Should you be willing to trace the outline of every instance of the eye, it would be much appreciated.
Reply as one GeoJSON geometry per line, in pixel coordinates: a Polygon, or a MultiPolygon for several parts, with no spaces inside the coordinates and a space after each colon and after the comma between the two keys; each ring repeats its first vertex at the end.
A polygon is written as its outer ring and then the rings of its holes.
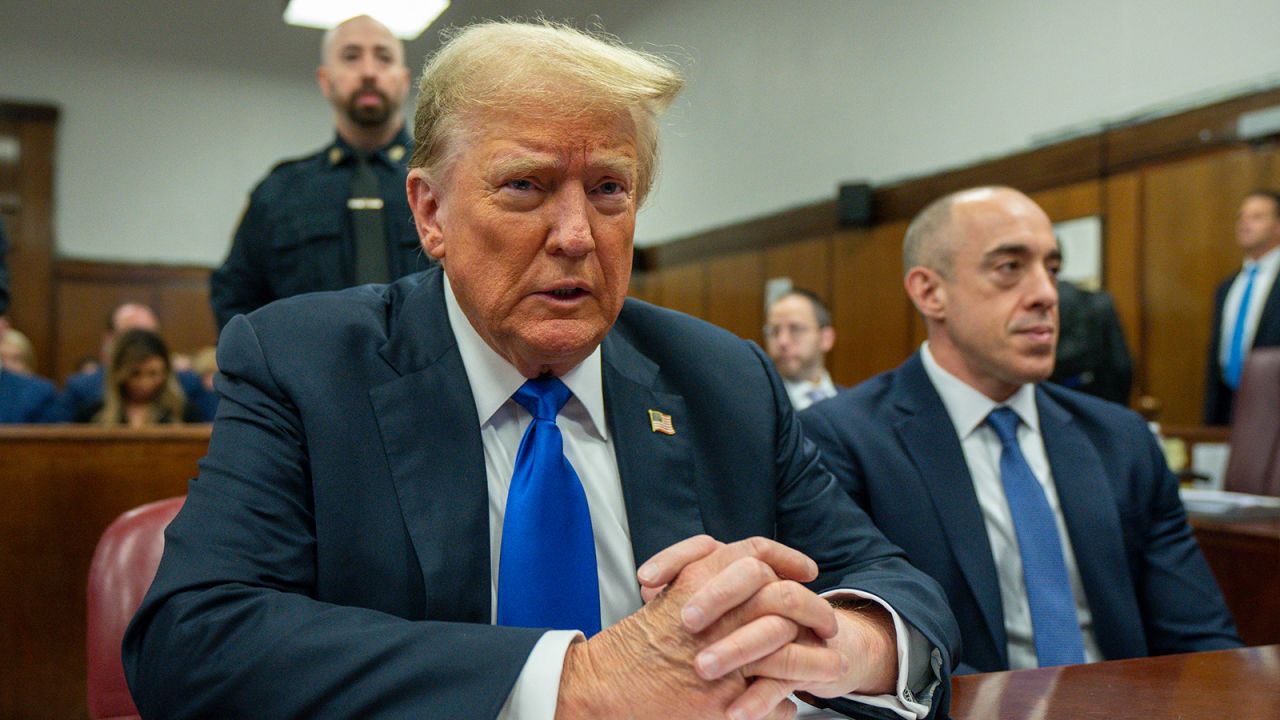
{"type": "Polygon", "coordinates": [[[626,187],[621,183],[616,181],[604,181],[597,188],[597,192],[604,195],[611,195],[626,194],[626,187]]]}
{"type": "Polygon", "coordinates": [[[503,186],[519,192],[526,192],[535,190],[536,186],[533,181],[527,178],[518,178],[506,182],[503,186]]]}

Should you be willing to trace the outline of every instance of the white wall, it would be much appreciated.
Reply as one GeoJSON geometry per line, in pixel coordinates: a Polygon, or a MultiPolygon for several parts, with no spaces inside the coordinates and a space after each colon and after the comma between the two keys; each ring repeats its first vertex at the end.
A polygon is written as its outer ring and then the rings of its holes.
{"type": "Polygon", "coordinates": [[[620,32],[628,40],[681,47],[692,59],[689,88],[668,122],[660,184],[638,227],[640,241],[663,240],[831,197],[841,180],[867,179],[877,183],[921,175],[1022,149],[1051,133],[1126,117],[1162,103],[1201,104],[1207,96],[1280,82],[1280,1],[1236,0],[1215,3],[1144,0],[1077,0],[1055,3],[1026,0],[804,0],[701,0],[667,3],[620,32]]]}
{"type": "MultiPolygon", "coordinates": [[[[659,185],[637,226],[640,243],[664,240],[832,197],[841,180],[866,179],[879,183],[964,164],[1025,147],[1048,134],[1124,117],[1162,103],[1182,103],[1280,80],[1280,1],[1234,0],[1212,3],[1100,0],[1048,3],[1025,0],[653,0],[642,10],[631,4],[610,29],[627,40],[686,58],[690,86],[667,120],[659,185]]],[[[232,13],[261,12],[263,23],[274,22],[274,2],[151,4],[182,16],[158,19],[146,32],[120,30],[119,40],[102,28],[103,18],[69,30],[64,16],[35,17],[46,7],[92,6],[99,15],[129,13],[134,3],[0,0],[0,98],[52,102],[61,106],[54,227],[60,254],[74,258],[215,265],[221,261],[248,190],[277,160],[320,147],[332,134],[329,112],[311,79],[317,35],[298,30],[283,39],[296,45],[284,61],[272,55],[270,34],[235,47],[233,28],[209,27],[232,13]]]]}

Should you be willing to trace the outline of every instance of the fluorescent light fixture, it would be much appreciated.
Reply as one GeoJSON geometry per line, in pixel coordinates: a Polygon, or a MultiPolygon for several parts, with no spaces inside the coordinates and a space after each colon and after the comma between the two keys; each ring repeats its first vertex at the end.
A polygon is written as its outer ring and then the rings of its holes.
{"type": "Polygon", "coordinates": [[[450,6],[449,0],[363,0],[358,2],[350,0],[289,0],[284,12],[284,20],[291,25],[324,29],[329,29],[350,18],[362,14],[371,16],[386,25],[392,33],[403,40],[414,40],[450,6]]]}

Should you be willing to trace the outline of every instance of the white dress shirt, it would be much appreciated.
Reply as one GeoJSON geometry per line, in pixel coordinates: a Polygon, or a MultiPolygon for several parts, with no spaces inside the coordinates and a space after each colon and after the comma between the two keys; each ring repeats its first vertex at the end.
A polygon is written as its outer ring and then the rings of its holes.
{"type": "MultiPolygon", "coordinates": [[[[573,394],[555,420],[564,438],[564,453],[582,481],[589,509],[595,541],[601,602],[601,627],[608,627],[642,607],[621,481],[605,415],[600,352],[598,347],[588,358],[560,378],[573,394]]],[[[533,417],[510,397],[527,380],[483,341],[461,310],[446,275],[444,286],[446,309],[476,405],[484,453],[489,502],[489,524],[491,548],[491,621],[496,615],[501,539],[506,499],[521,438],[533,417]]],[[[873,599],[885,606],[893,617],[898,643],[899,670],[895,695],[851,697],[876,706],[890,708],[906,719],[923,718],[928,712],[934,688],[939,656],[918,631],[906,624],[893,609],[872,594],[840,590],[840,594],[873,599]]],[[[535,645],[500,714],[500,720],[553,720],[565,652],[581,632],[556,630],[546,632],[535,645]]]]}
{"type": "Polygon", "coordinates": [[[1247,259],[1243,263],[1241,272],[1237,274],[1229,289],[1224,302],[1218,349],[1220,366],[1225,370],[1228,362],[1231,340],[1247,280],[1247,273],[1250,268],[1256,265],[1258,269],[1246,316],[1243,337],[1243,345],[1246,355],[1251,348],[1265,303],[1280,271],[1280,246],[1266,253],[1256,261],[1247,259]]]}
{"type": "Polygon", "coordinates": [[[838,391],[828,372],[824,369],[820,380],[816,382],[805,380],[794,381],[783,378],[784,385],[792,405],[797,412],[805,409],[819,400],[834,397],[838,391]],[[815,393],[819,396],[815,398],[815,393]]]}
{"type": "Polygon", "coordinates": [[[1103,659],[1093,631],[1091,612],[1087,602],[1040,431],[1034,384],[1025,384],[1004,403],[997,403],[941,367],[925,342],[921,349],[922,360],[929,379],[941,398],[958,436],[982,514],[996,569],[1003,609],[1010,669],[1034,668],[1038,666],[1033,637],[1030,609],[1013,519],[1005,495],[999,467],[1002,445],[998,435],[985,421],[991,411],[1002,405],[1011,408],[1020,418],[1017,435],[1021,451],[1044,492],[1055,517],[1083,637],[1086,663],[1103,659]]]}

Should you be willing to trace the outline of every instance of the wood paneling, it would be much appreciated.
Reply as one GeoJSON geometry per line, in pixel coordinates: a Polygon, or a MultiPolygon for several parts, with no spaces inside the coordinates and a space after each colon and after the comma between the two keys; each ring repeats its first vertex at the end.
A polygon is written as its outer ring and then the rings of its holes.
{"type": "Polygon", "coordinates": [[[900,364],[914,348],[912,343],[911,316],[915,313],[903,289],[901,267],[901,246],[907,223],[897,222],[878,226],[871,230],[844,231],[835,237],[831,304],[837,336],[835,347],[829,357],[829,369],[835,381],[843,386],[855,384],[900,364]]]}
{"type": "Polygon", "coordinates": [[[185,493],[187,480],[196,474],[196,461],[207,452],[209,426],[128,430],[84,427],[38,427],[0,426],[0,569],[0,667],[0,717],[81,719],[87,716],[85,654],[86,587],[90,558],[103,529],[122,512],[147,502],[185,493]]]}
{"type": "Polygon", "coordinates": [[[1122,172],[1170,158],[1214,151],[1237,142],[1236,123],[1241,113],[1280,105],[1280,88],[1234,98],[1170,116],[1110,129],[1105,135],[1105,165],[1108,171],[1114,173],[1122,172]]]}
{"type": "Polygon", "coordinates": [[[1234,239],[1234,220],[1242,196],[1258,184],[1261,165],[1259,155],[1245,148],[1155,167],[1143,172],[1142,182],[1144,362],[1145,389],[1163,404],[1162,422],[1194,425],[1201,419],[1215,284],[1239,267],[1240,255],[1234,239]]]}
{"type": "Polygon", "coordinates": [[[1141,182],[1139,173],[1131,172],[1106,179],[1104,190],[1104,237],[1103,280],[1104,288],[1112,294],[1129,349],[1134,359],[1134,382],[1135,394],[1145,393],[1146,383],[1144,358],[1146,353],[1141,321],[1142,286],[1141,217],[1141,182]]]}
{"type": "Polygon", "coordinates": [[[1095,179],[1085,181],[1030,193],[1030,197],[1044,210],[1053,223],[1101,214],[1102,210],[1101,183],[1095,179]]]}
{"type": "Polygon", "coordinates": [[[154,309],[161,324],[161,331],[173,352],[190,353],[216,342],[216,333],[208,298],[208,269],[191,267],[60,261],[55,268],[56,303],[56,342],[53,363],[57,379],[62,379],[75,368],[79,359],[87,355],[97,357],[110,311],[119,303],[129,301],[145,303],[154,309]]]}
{"type": "Polygon", "coordinates": [[[695,262],[660,269],[650,275],[654,286],[654,296],[659,304],[698,317],[705,318],[706,262],[695,262]]]}
{"type": "Polygon", "coordinates": [[[764,253],[764,280],[782,277],[790,278],[794,287],[806,289],[816,293],[830,305],[832,296],[831,291],[832,267],[834,252],[830,234],[816,237],[766,249],[764,253]]]}
{"type": "Polygon", "coordinates": [[[11,305],[8,313],[11,324],[30,338],[37,357],[37,369],[46,373],[52,368],[53,327],[50,309],[52,298],[51,282],[54,245],[52,222],[55,141],[58,112],[53,107],[0,103],[0,135],[11,136],[19,142],[21,154],[16,164],[0,166],[0,211],[3,215],[9,241],[7,260],[10,277],[11,305]]]}
{"type": "Polygon", "coordinates": [[[715,258],[706,262],[706,310],[705,319],[746,339],[762,343],[763,309],[763,254],[759,251],[753,250],[715,258]]]}

